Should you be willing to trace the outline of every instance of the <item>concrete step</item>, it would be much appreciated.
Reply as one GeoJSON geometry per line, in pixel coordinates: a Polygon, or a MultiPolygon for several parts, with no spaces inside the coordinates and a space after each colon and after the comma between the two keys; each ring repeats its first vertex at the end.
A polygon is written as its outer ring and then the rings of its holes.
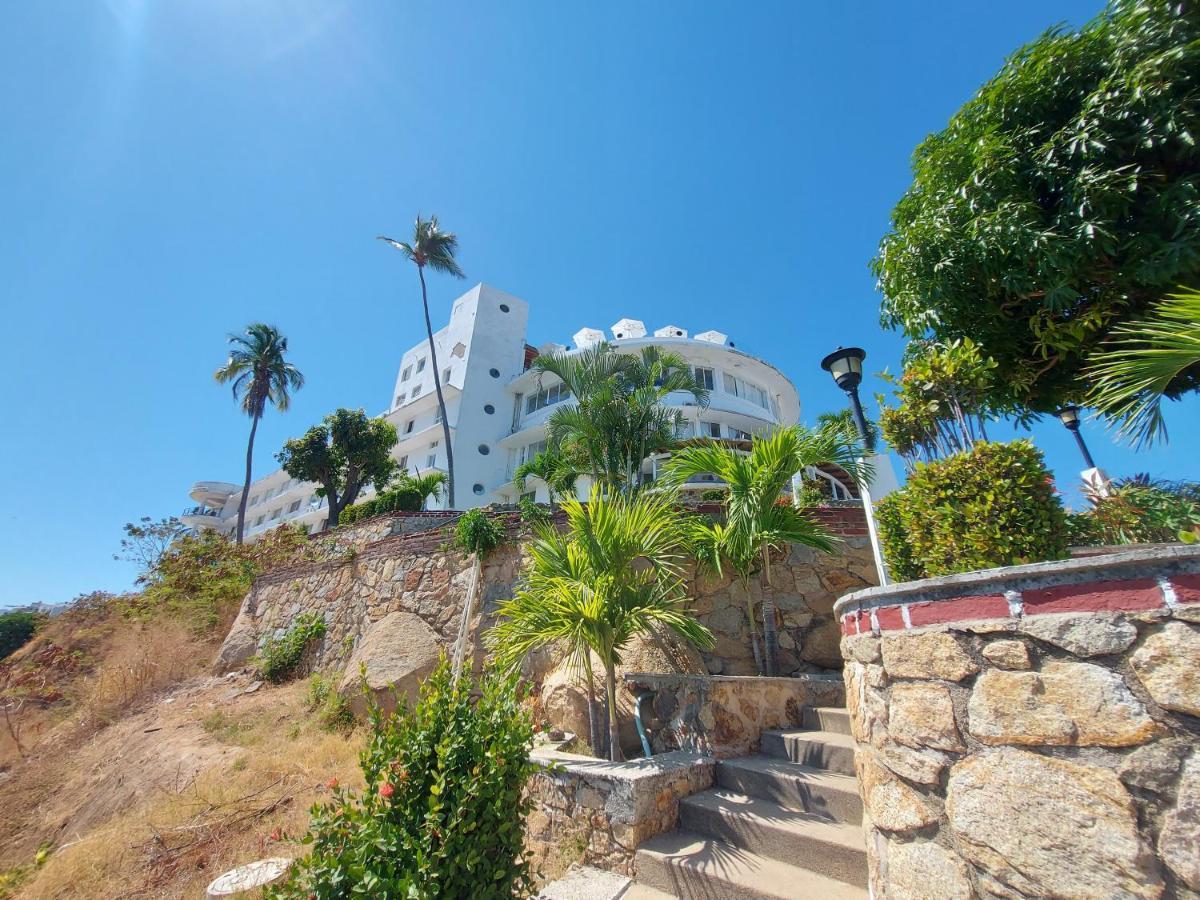
{"type": "Polygon", "coordinates": [[[802,725],[806,729],[852,735],[849,714],[845,708],[837,707],[805,707],[802,714],[802,725]]]}
{"type": "Polygon", "coordinates": [[[616,900],[676,900],[676,896],[646,885],[632,882],[616,900]]]}
{"type": "Polygon", "coordinates": [[[818,816],[785,808],[770,801],[720,789],[711,789],[682,799],[679,808],[681,829],[700,835],[717,838],[758,855],[785,862],[839,881],[865,888],[867,879],[867,865],[861,826],[829,821],[818,816]]]}
{"type": "Polygon", "coordinates": [[[762,754],[785,759],[815,768],[820,768],[846,775],[855,775],[854,759],[855,751],[855,741],[850,735],[830,731],[764,731],[762,735],[762,754]]]}
{"type": "Polygon", "coordinates": [[[862,806],[855,778],[768,756],[750,756],[720,761],[717,766],[717,786],[753,797],[769,800],[788,809],[799,810],[830,820],[851,824],[861,824],[862,806]]]}
{"type": "Polygon", "coordinates": [[[780,861],[759,855],[719,840],[681,831],[674,831],[654,837],[637,848],[635,859],[638,883],[671,893],[683,900],[828,900],[865,900],[867,893],[862,889],[780,861]]]}

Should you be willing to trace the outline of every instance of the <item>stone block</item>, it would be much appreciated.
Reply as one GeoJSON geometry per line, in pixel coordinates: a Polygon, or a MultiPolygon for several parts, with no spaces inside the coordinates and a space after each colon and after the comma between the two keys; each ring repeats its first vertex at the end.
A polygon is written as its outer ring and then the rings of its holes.
{"type": "Polygon", "coordinates": [[[1021,621],[1021,632],[1061,648],[1076,656],[1085,657],[1108,655],[1121,652],[1129,647],[1137,637],[1137,628],[1118,614],[1093,614],[1083,615],[1068,613],[1064,614],[1040,615],[1027,617],[1021,621]]]}
{"type": "Polygon", "coordinates": [[[878,761],[873,750],[869,748],[859,748],[855,759],[864,805],[873,825],[882,830],[899,834],[908,833],[930,826],[938,821],[938,815],[922,798],[918,793],[894,776],[892,772],[878,761]]]}
{"type": "Polygon", "coordinates": [[[919,840],[906,843],[890,842],[887,850],[888,870],[888,900],[971,900],[975,897],[968,865],[950,850],[928,841],[919,840]]]}
{"type": "Polygon", "coordinates": [[[1028,648],[1024,642],[1017,640],[996,640],[984,646],[981,654],[991,663],[1000,668],[1010,670],[1026,670],[1032,667],[1028,648]]]}
{"type": "Polygon", "coordinates": [[[1194,891],[1200,891],[1200,753],[1193,752],[1186,764],[1179,785],[1175,804],[1164,818],[1158,845],[1162,858],[1179,879],[1194,891]]]}
{"type": "Polygon", "coordinates": [[[979,667],[970,656],[959,639],[947,632],[933,631],[924,633],[885,636],[882,641],[882,655],[885,668],[889,676],[897,678],[923,678],[959,681],[979,671],[979,667]]]}
{"type": "Polygon", "coordinates": [[[948,751],[962,751],[965,747],[956,725],[953,704],[949,690],[943,683],[896,683],[891,687],[888,732],[895,741],[911,747],[925,747],[948,751]]]}
{"type": "Polygon", "coordinates": [[[1149,636],[1131,656],[1130,664],[1137,676],[1156,703],[1163,708],[1200,717],[1200,629],[1174,620],[1166,624],[1161,631],[1149,636]]]}

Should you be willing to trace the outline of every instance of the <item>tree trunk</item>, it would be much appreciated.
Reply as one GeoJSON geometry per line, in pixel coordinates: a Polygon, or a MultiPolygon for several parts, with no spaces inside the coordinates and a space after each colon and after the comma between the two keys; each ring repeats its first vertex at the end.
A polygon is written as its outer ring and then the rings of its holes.
{"type": "Polygon", "coordinates": [[[757,674],[761,676],[765,674],[762,653],[760,649],[756,621],[753,606],[753,600],[750,590],[748,578],[742,576],[741,581],[746,594],[747,610],[747,617],[753,655],[757,674]]]}
{"type": "Polygon", "coordinates": [[[593,672],[589,655],[585,663],[585,672],[587,681],[588,709],[589,741],[593,753],[598,757],[605,755],[602,750],[598,706],[595,692],[593,672]]]}
{"type": "Polygon", "coordinates": [[[435,389],[438,401],[447,458],[447,497],[449,509],[455,509],[455,487],[452,444],[446,408],[441,383],[441,377],[436,352],[427,298],[426,284],[423,275],[423,266],[418,265],[424,311],[435,389]]]}
{"type": "Polygon", "coordinates": [[[616,697],[615,667],[611,658],[605,660],[606,676],[606,691],[608,704],[609,759],[614,762],[623,761],[624,757],[619,740],[619,728],[617,716],[616,697]]]}
{"type": "Polygon", "coordinates": [[[763,570],[765,583],[761,605],[761,612],[763,620],[764,655],[763,666],[766,675],[773,676],[778,674],[777,656],[778,652],[778,638],[775,617],[775,606],[773,596],[771,592],[769,546],[764,546],[762,550],[763,562],[763,570]]]}
{"type": "Polygon", "coordinates": [[[257,427],[261,414],[252,416],[252,427],[249,437],[246,456],[245,477],[243,489],[239,504],[236,534],[236,541],[239,545],[243,543],[246,512],[248,500],[248,493],[251,485],[253,449],[257,427]]]}

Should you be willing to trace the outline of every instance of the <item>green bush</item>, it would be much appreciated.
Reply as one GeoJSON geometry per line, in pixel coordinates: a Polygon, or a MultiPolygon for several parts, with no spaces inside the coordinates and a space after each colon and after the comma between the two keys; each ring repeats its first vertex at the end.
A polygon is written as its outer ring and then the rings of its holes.
{"type": "Polygon", "coordinates": [[[488,516],[484,510],[476,508],[464,513],[460,518],[456,527],[454,543],[460,550],[484,556],[503,542],[506,536],[502,525],[488,516]]]}
{"type": "Polygon", "coordinates": [[[522,523],[528,527],[532,528],[548,524],[552,518],[552,514],[550,510],[539,504],[529,497],[522,496],[518,501],[519,512],[522,523]]]}
{"type": "Polygon", "coordinates": [[[898,578],[921,578],[1066,557],[1069,539],[1066,515],[1040,453],[1028,440],[1005,443],[980,442],[970,450],[934,462],[917,464],[905,487],[887,498],[878,521],[885,557],[898,578]]]}
{"type": "Polygon", "coordinates": [[[1115,483],[1108,497],[1095,497],[1090,510],[1068,516],[1071,545],[1083,546],[1184,541],[1192,543],[1200,536],[1200,484],[1185,482],[1157,482],[1141,477],[1115,483]]]}
{"type": "Polygon", "coordinates": [[[353,730],[355,721],[350,702],[338,692],[336,686],[332,680],[320,674],[313,674],[310,679],[307,703],[309,710],[315,714],[323,730],[340,733],[346,733],[353,730]]]}
{"type": "Polygon", "coordinates": [[[323,619],[318,613],[312,612],[297,616],[291,627],[279,638],[269,637],[257,656],[257,670],[262,677],[273,683],[279,683],[288,679],[296,670],[303,658],[305,651],[326,633],[326,625],[323,619]]]}
{"type": "Polygon", "coordinates": [[[339,525],[347,525],[373,516],[401,512],[415,512],[423,509],[425,498],[418,490],[404,484],[380,492],[373,498],[356,503],[342,510],[339,515],[339,525]]]}
{"type": "Polygon", "coordinates": [[[487,674],[478,682],[466,674],[455,685],[445,657],[422,686],[418,703],[411,712],[403,702],[393,718],[371,709],[371,737],[359,760],[367,785],[361,794],[335,787],[332,801],[314,806],[309,835],[310,852],[298,861],[284,884],[267,892],[267,897],[507,898],[530,895],[534,888],[528,852],[524,848],[524,821],[532,802],[523,789],[538,766],[529,760],[533,737],[533,719],[523,703],[516,675],[487,674]]]}
{"type": "Polygon", "coordinates": [[[23,611],[13,611],[0,614],[0,659],[6,658],[30,640],[36,632],[39,624],[39,616],[33,612],[23,611]]]}

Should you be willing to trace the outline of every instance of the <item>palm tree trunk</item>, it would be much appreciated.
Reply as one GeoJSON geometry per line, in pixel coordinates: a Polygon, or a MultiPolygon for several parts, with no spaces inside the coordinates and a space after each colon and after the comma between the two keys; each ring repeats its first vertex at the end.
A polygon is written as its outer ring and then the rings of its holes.
{"type": "Polygon", "coordinates": [[[761,676],[765,673],[762,654],[760,649],[755,616],[753,606],[753,600],[750,590],[748,577],[741,577],[741,582],[746,595],[748,624],[753,655],[757,674],[761,676]]]}
{"type": "Polygon", "coordinates": [[[595,692],[594,677],[589,654],[585,661],[585,671],[587,682],[588,708],[589,742],[593,752],[598,757],[604,755],[601,746],[601,738],[598,706],[595,692]]]}
{"type": "Polygon", "coordinates": [[[778,674],[777,656],[778,652],[778,640],[775,616],[775,608],[770,577],[770,547],[766,545],[762,548],[763,570],[765,582],[761,607],[761,612],[763,620],[764,654],[764,666],[765,674],[773,676],[778,674]]]}
{"type": "Polygon", "coordinates": [[[610,657],[605,660],[606,676],[606,689],[608,710],[609,748],[609,759],[614,762],[623,761],[624,759],[619,739],[619,728],[617,716],[615,676],[615,666],[610,657]]]}
{"type": "Polygon", "coordinates": [[[252,475],[252,467],[253,449],[257,427],[261,415],[253,415],[252,420],[252,425],[247,448],[244,485],[239,505],[236,534],[236,543],[240,545],[243,543],[245,521],[248,498],[252,475]]]}
{"type": "Polygon", "coordinates": [[[442,390],[440,374],[427,299],[427,292],[422,266],[418,265],[418,269],[421,287],[424,313],[436,394],[440,412],[447,459],[447,492],[448,508],[453,509],[455,505],[455,488],[452,445],[446,407],[442,390]]]}

